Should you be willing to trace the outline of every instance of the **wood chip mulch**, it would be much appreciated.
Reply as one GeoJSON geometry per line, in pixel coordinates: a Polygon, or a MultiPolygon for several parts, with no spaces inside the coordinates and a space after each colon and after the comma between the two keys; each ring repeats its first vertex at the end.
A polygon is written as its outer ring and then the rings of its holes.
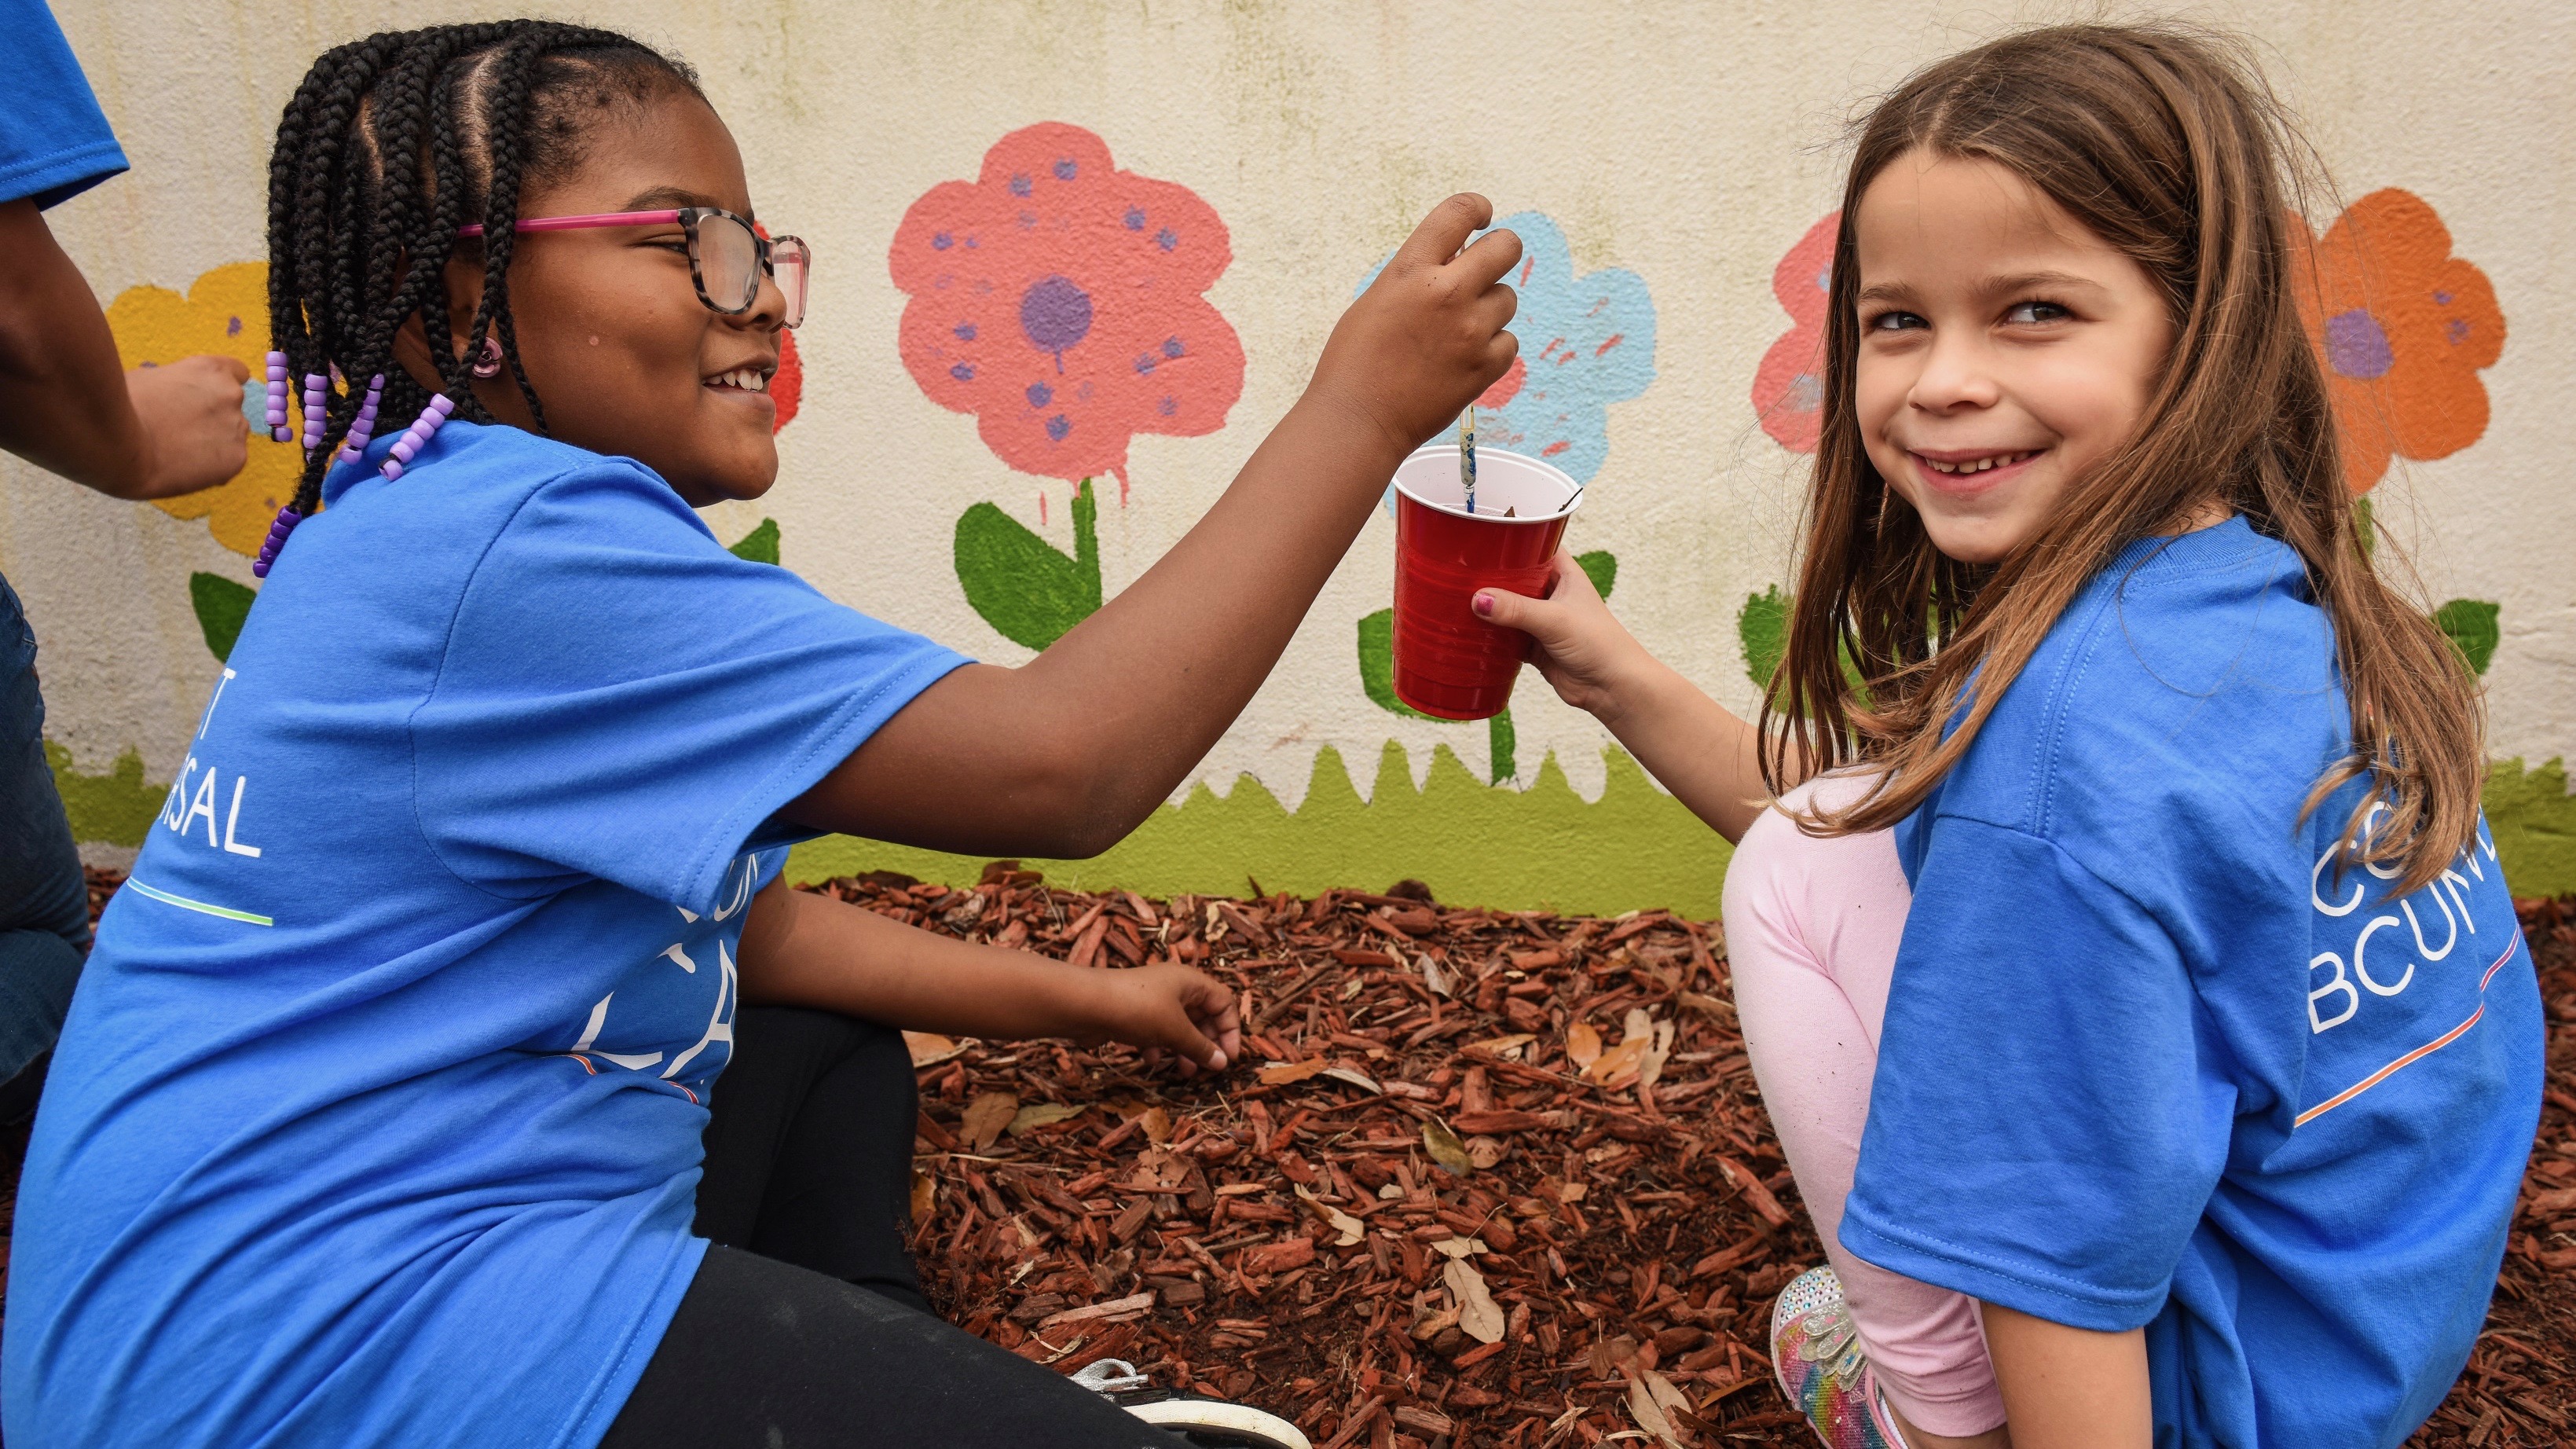
{"type": "MultiPolygon", "coordinates": [[[[1070,893],[1002,862],[966,891],[879,873],[813,887],[930,929],[1109,967],[1166,956],[1199,964],[1247,995],[1254,1038],[1245,1065],[1188,1082],[1145,1066],[1130,1048],[913,1039],[923,1107],[916,1145],[916,1249],[934,1305],[972,1332],[1064,1373],[1105,1356],[1133,1361],[1161,1385],[1195,1386],[1293,1418],[1321,1449],[1591,1446],[1613,1437],[1694,1445],[1812,1443],[1772,1383],[1764,1351],[1770,1299],[1820,1253],[1756,1094],[1732,1007],[1721,928],[1653,911],[1609,920],[1438,907],[1421,887],[1225,899],[1070,893]]],[[[2411,1446],[2576,1444],[2576,898],[2520,903],[2551,1017],[2549,1098],[2489,1323],[2460,1382],[2411,1446]]],[[[12,1194],[22,1134],[0,1156],[12,1194]]]]}

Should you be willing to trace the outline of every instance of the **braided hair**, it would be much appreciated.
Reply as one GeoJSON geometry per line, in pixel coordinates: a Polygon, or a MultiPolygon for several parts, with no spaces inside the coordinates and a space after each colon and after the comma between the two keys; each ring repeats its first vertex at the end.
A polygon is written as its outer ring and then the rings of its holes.
{"type": "Polygon", "coordinates": [[[316,511],[325,474],[360,410],[366,378],[385,377],[381,408],[392,417],[416,414],[431,395],[393,360],[395,336],[417,314],[445,394],[469,421],[495,421],[473,394],[471,363],[495,342],[519,394],[542,432],[545,412],[518,353],[507,280],[522,189],[577,167],[595,123],[609,112],[633,113],[672,88],[704,99],[688,66],[613,31],[518,19],[381,33],[332,49],[315,62],[282,112],[269,173],[270,345],[285,354],[291,375],[330,375],[323,445],[311,450],[291,508],[302,515],[316,511]],[[459,359],[454,345],[443,277],[460,244],[481,247],[484,287],[459,359]],[[480,240],[457,236],[473,220],[485,227],[480,240]]]}

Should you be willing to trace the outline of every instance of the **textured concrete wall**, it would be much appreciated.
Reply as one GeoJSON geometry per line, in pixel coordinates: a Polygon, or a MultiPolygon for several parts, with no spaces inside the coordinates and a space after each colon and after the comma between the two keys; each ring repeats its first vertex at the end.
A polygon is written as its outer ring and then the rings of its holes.
{"type": "MultiPolygon", "coordinates": [[[[1814,231],[1836,198],[1841,121],[1916,64],[2044,11],[1895,4],[1221,4],[1211,0],[922,6],[630,2],[555,7],[663,43],[695,63],[743,147],[763,217],[812,241],[819,263],[779,488],[709,518],[844,601],[998,661],[1016,661],[1144,568],[1198,516],[1297,391],[1338,310],[1425,208],[1453,189],[1484,189],[1533,242],[1520,371],[1493,395],[1486,440],[1551,455],[1594,486],[1568,542],[1615,575],[1614,605],[1647,642],[1734,706],[1750,704],[1768,590],[1782,581],[1803,467],[1800,364],[1813,340],[1814,231]]],[[[2367,427],[2358,485],[2417,548],[2431,600],[2488,669],[2495,754],[2540,763],[2576,745],[2576,493],[2567,486],[2561,400],[2576,391],[2576,297],[2565,242],[2576,222],[2576,10],[2562,5],[2376,1],[2200,10],[2257,37],[2353,206],[2315,219],[2336,293],[2317,326],[2367,427]],[[2387,261],[2365,280],[2357,239],[2387,261]]],[[[1723,851],[1641,781],[1626,795],[1600,729],[1525,678],[1507,731],[1400,715],[1372,668],[1371,616],[1388,604],[1393,529],[1367,530],[1270,683],[1200,771],[1219,795],[1158,819],[1136,849],[1088,870],[1155,886],[1382,884],[1391,865],[1494,901],[1713,907],[1723,851]],[[1403,746],[1415,826],[1282,831],[1324,758],[1333,820],[1380,793],[1385,744],[1403,746]]],[[[256,355],[266,153],[278,108],[319,49],[378,27],[506,13],[495,5],[62,0],[59,14],[137,168],[51,214],[137,359],[222,348],[256,355]]],[[[61,771],[96,855],[114,859],[180,760],[289,450],[255,441],[252,467],[223,493],[162,508],[114,503],[0,461],[0,562],[37,621],[61,771]]],[[[2576,888],[2576,845],[2559,776],[2510,771],[2526,888],[2576,888]]],[[[809,852],[808,865],[965,869],[846,841],[809,852]]]]}

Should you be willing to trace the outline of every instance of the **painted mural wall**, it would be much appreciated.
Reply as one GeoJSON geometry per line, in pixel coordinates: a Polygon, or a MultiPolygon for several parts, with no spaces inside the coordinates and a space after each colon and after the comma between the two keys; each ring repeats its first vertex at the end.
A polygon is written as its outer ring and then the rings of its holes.
{"type": "MultiPolygon", "coordinates": [[[[1544,456],[1592,487],[1568,544],[1645,643],[1740,709],[1777,656],[1792,529],[1816,422],[1818,360],[1843,121],[1913,66],[2011,23],[2058,13],[1882,3],[1531,6],[1154,1],[940,5],[629,2],[548,7],[635,32],[692,60],[743,146],[761,213],[814,245],[814,308],[778,385],[782,483],[764,500],[709,511],[716,533],[852,605],[1001,663],[1024,661],[1110,597],[1181,536],[1296,394],[1334,318],[1429,205],[1455,189],[1483,189],[1524,239],[1518,363],[1482,400],[1484,443],[1544,456]]],[[[2517,891],[2576,890],[2576,811],[2559,761],[2576,742],[2576,508],[2560,421],[2576,380],[2576,297],[2563,238],[2576,232],[2576,9],[2543,3],[2377,0],[2196,10],[2255,35],[2333,169],[2343,201],[2315,218],[2313,335],[2331,368],[2356,497],[2414,549],[2437,617],[2488,682],[2496,766],[2489,811],[2517,891]]],[[[1264,690],[1168,809],[1101,859],[1043,864],[1059,880],[1161,891],[1312,890],[1417,877],[1462,903],[1715,913],[1727,850],[1532,674],[1499,719],[1455,725],[1405,710],[1387,682],[1392,519],[1367,529],[1264,690]]],[[[210,351],[260,357],[264,162],[277,111],[314,53],[370,29],[507,13],[502,5],[59,0],[58,11],[137,169],[51,213],[135,364],[210,351]]],[[[293,453],[255,433],[248,468],[223,489],[154,506],[114,503],[0,459],[0,561],[38,627],[56,772],[91,857],[114,863],[141,841],[256,587],[248,562],[292,478],[293,453]]],[[[983,863],[838,837],[799,850],[798,875],[878,868],[970,880],[983,863]]]]}

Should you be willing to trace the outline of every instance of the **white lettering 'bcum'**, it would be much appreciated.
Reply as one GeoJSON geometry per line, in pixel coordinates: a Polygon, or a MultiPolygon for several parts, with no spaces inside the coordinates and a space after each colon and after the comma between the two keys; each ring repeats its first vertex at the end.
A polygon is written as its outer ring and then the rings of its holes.
{"type": "Polygon", "coordinates": [[[225,826],[222,849],[226,852],[257,859],[262,853],[258,847],[240,843],[236,835],[247,781],[245,776],[237,775],[225,826]]]}
{"type": "Polygon", "coordinates": [[[658,1051],[645,1055],[619,1054],[596,1049],[594,1044],[605,1023],[609,1006],[614,996],[613,992],[596,1003],[591,1013],[584,1034],[571,1050],[576,1054],[595,1055],[614,1064],[632,1070],[641,1070],[658,1064],[664,1055],[658,1051]]]}
{"type": "Polygon", "coordinates": [[[2433,950],[2424,943],[2422,930],[2410,899],[2401,901],[2400,906],[2413,933],[2418,952],[2425,962],[2438,962],[2446,957],[2456,946],[2460,932],[2457,918],[2440,890],[2436,888],[2419,894],[2430,895],[2442,911],[2448,930],[2444,946],[2438,951],[2433,950]]]}
{"type": "Polygon", "coordinates": [[[2360,906],[2365,892],[2360,882],[2353,881],[2351,897],[2338,905],[2327,904],[2318,891],[2324,869],[2338,852],[2331,848],[2319,856],[2312,870],[2311,902],[2319,912],[2330,917],[2341,917],[2349,914],[2360,906]]]}
{"type": "Polygon", "coordinates": [[[2415,972],[2415,963],[2410,959],[2402,976],[2392,985],[2382,985],[2368,973],[2365,962],[2366,945],[2372,935],[2383,928],[2394,928],[2399,924],[2397,916],[2384,915],[2373,918],[2355,941],[2352,962],[2353,975],[2364,988],[2379,996],[2391,997],[2402,993],[2410,983],[2415,972]]]}
{"type": "Polygon", "coordinates": [[[662,955],[672,960],[690,974],[695,974],[698,966],[685,951],[683,943],[676,943],[665,949],[662,955]]]}
{"type": "Polygon", "coordinates": [[[2318,954],[2312,961],[2310,967],[2312,982],[2314,971],[2318,966],[2331,963],[2334,971],[2334,978],[2323,987],[2312,989],[2308,999],[2308,1010],[2312,1026],[2312,1034],[2319,1034],[2352,1018],[2358,1010],[2358,994],[2346,978],[2344,963],[2337,953],[2329,951],[2318,954]],[[2330,1020],[2319,1018],[2317,1007],[2320,1000],[2338,990],[2344,995],[2345,1003],[2341,1011],[2330,1020]]]}

